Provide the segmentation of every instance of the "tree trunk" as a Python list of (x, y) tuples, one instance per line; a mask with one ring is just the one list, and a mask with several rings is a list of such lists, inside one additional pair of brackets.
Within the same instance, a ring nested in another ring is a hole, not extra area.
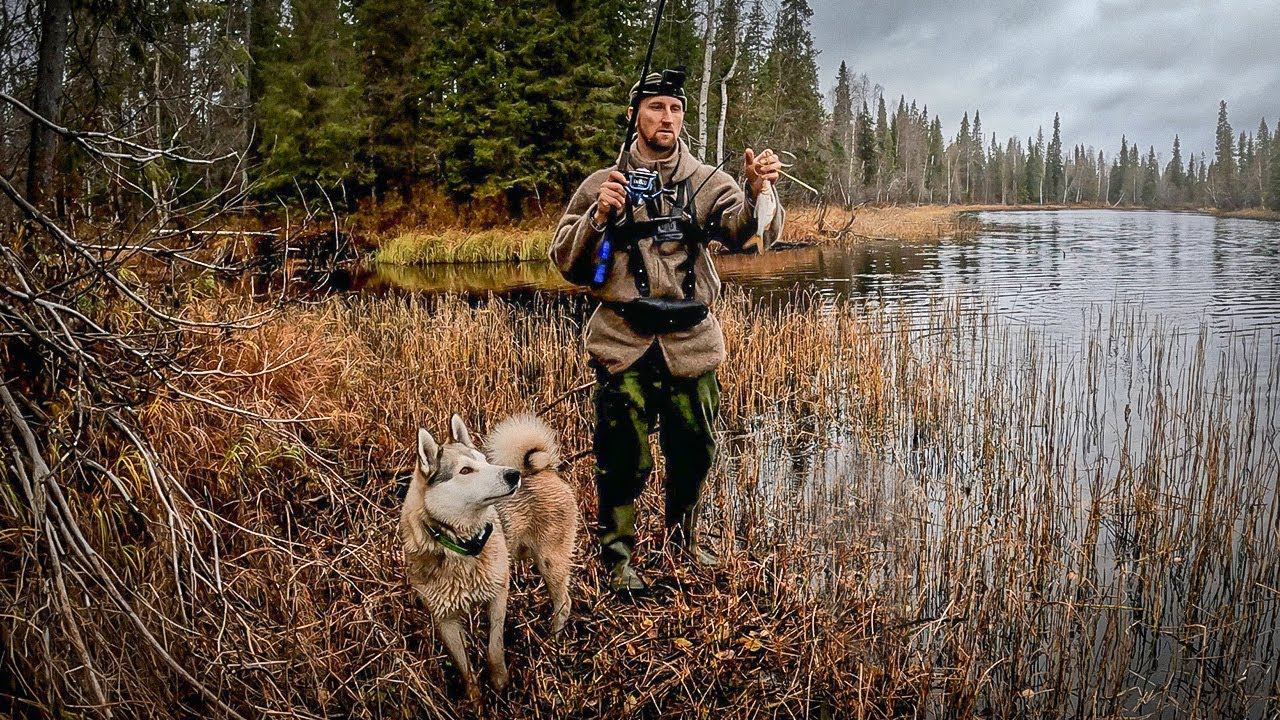
[(734, 55), (730, 66), (720, 81), (720, 93), (721, 103), (717, 129), (716, 160), (717, 166), (724, 161), (724, 139), (728, 107), (727, 86), (728, 82), (735, 74), (740, 55), (741, 41), (736, 41), (734, 49)]
[(711, 82), (711, 66), (715, 49), (715, 0), (706, 0), (706, 19), (704, 37), (704, 51), (702, 75), (699, 91), (698, 131), (698, 141), (697, 156), (700, 161), (706, 159), (708, 121), (707, 123), (709, 86)]
[[(41, 15), (41, 33), (38, 52), (34, 94), (32, 105), (34, 112), (54, 123), (58, 123), (61, 104), (69, 21), (71, 9), (70, 0), (45, 0)], [(51, 180), (54, 155), (57, 137), (53, 131), (33, 119), (31, 128), (28, 161), (27, 200), (38, 207)]]
[(1044, 202), (1044, 182), (1047, 171), (1047, 155), (1046, 153), (1042, 160), (1042, 165), (1038, 188), (1038, 203), (1043, 206)]

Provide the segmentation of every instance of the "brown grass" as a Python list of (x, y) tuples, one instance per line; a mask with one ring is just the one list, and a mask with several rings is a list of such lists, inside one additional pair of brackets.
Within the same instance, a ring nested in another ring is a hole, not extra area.
[(800, 207), (788, 210), (783, 240), (789, 242), (808, 243), (858, 242), (870, 239), (882, 239), (915, 242), (948, 238), (973, 231), (977, 227), (964, 217), (964, 213), (982, 210), (983, 206), (950, 206), (922, 205), (918, 206), (870, 206), (857, 208), (851, 225), (847, 224), (850, 213), (838, 208), (828, 208), (825, 213), (814, 207)]
[[(643, 569), (662, 588), (657, 598), (628, 606), (602, 594), (586, 531), (578, 540), (586, 559), (573, 581), (574, 615), (564, 641), (546, 639), (548, 601), (528, 571), (519, 573), (509, 620), (511, 693), (487, 698), (499, 717), (825, 717), (1130, 715), (1172, 708), (1192, 715), (1247, 714), (1277, 682), (1277, 664), (1259, 665), (1254, 647), (1276, 626), (1277, 461), (1275, 425), (1259, 424), (1259, 398), (1274, 397), (1280, 378), (1247, 379), (1248, 357), (1207, 362), (1195, 343), (1125, 311), (1097, 317), (1079, 351), (1052, 346), (956, 299), (910, 310), (872, 312), (807, 294), (770, 308), (732, 291), (719, 307), (731, 350), (723, 368), (722, 457), (707, 489), (707, 525), (727, 567), (710, 576), (676, 569), (657, 552), (659, 492), (641, 500)], [(421, 423), (438, 431), (455, 410), (481, 432), (510, 412), (541, 409), (588, 378), (575, 305), (542, 300), (526, 308), (494, 300), (474, 306), (460, 299), (353, 298), (300, 307), (256, 330), (199, 342), (204, 364), (231, 373), (198, 382), (204, 392), (289, 424), (265, 424), (174, 397), (160, 397), (145, 408), (145, 420), (193, 501), (170, 509), (136, 457), (122, 456), (116, 469), (140, 513), (107, 487), (75, 486), (71, 499), (105, 558), (166, 624), (157, 626), (184, 665), (245, 715), (459, 717), (442, 652), (401, 574), (395, 524), (414, 429)], [(121, 714), (203, 715), (209, 708), (142, 647), (128, 641), (93, 650)], [(587, 446), (592, 421), (585, 391), (544, 413), (571, 455)], [(589, 461), (566, 466), (585, 520), (594, 517)], [(129, 638), (121, 620), (104, 608), (83, 607), (91, 623)], [(8, 625), (10, 648), (40, 641), (37, 629)], [(216, 578), (189, 569), (186, 552), (215, 559)], [(1170, 654), (1167, 683), (1146, 662), (1154, 648)], [(228, 312), (211, 302), (196, 309), (205, 317)]]
[(1259, 207), (1257, 208), (1246, 208), (1228, 211), (1211, 208), (1201, 210), (1201, 212), (1207, 212), (1219, 217), (1275, 221), (1280, 221), (1280, 212)]
[(381, 264), (414, 266), (441, 263), (468, 263), (546, 261), (554, 232), (550, 229), (499, 228), (480, 230), (451, 228), (438, 231), (411, 229), (391, 233), (377, 242), (378, 248), (374, 255), (375, 261)]

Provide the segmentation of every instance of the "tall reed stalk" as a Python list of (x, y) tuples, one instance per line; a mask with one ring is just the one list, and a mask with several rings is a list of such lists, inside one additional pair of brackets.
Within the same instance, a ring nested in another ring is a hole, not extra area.
[[(1064, 341), (1005, 323), (981, 301), (957, 296), (878, 311), (808, 293), (769, 305), (732, 289), (718, 307), (730, 345), (722, 379), (721, 454), (704, 502), (712, 538), (727, 564), (712, 577), (676, 567), (657, 551), (660, 492), (643, 497), (640, 556), (660, 588), (656, 599), (629, 606), (602, 594), (587, 533), (578, 540), (586, 559), (573, 581), (574, 619), (565, 638), (546, 638), (548, 600), (530, 573), (518, 572), (509, 629), (513, 690), (488, 701), (513, 717), (588, 717), (620, 713), (651, 717), (1152, 716), (1262, 716), (1276, 711), (1280, 573), (1275, 338), (1218, 345), (1205, 327), (1177, 331), (1130, 307), (1103, 308), (1087, 318), (1080, 340)], [(542, 410), (572, 456), (589, 446), (590, 391), (571, 392), (591, 377), (581, 346), (582, 300), (543, 295), (526, 305), (445, 297), (338, 298), (293, 310), (261, 327), (206, 342), (204, 392), (282, 422), (264, 423), (169, 395), (145, 408), (146, 424), (185, 484), (182, 496), (156, 485), (137, 457), (119, 456), (116, 487), (73, 483), (67, 501), (102, 556), (135, 590), (177, 661), (245, 715), (459, 717), (442, 651), (403, 580), (394, 525), (416, 426), (439, 431), (456, 411), (481, 432), (512, 411)], [(109, 609), (82, 604), (94, 668), (120, 714), (189, 715), (207, 710)], [(77, 676), (81, 655), (61, 628), (27, 625), (44, 592), (12, 575), (2, 583), (6, 649), (54, 648), (52, 665), (24, 667), (30, 702), (81, 710), (95, 705)], [(595, 503), (588, 457), (565, 466), (590, 529)], [(182, 566), (188, 552), (210, 559), (213, 576)], [(163, 532), (171, 517), (181, 518), (186, 534)], [(196, 313), (211, 316), (227, 310), (208, 303)]]

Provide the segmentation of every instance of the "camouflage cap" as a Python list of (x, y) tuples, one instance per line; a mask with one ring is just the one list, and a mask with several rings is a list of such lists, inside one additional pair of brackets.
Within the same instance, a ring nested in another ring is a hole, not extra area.
[(664, 95), (674, 97), (681, 101), (683, 107), (686, 103), (686, 95), (683, 87), (684, 73), (682, 69), (650, 73), (646, 78), (642, 86), (641, 82), (634, 83), (629, 92), (629, 100), (632, 105), (636, 104), (640, 98), (644, 97)]

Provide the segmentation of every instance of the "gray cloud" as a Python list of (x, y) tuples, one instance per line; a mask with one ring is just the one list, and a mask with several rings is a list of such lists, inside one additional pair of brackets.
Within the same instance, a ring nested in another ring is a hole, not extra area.
[(1010, 0), (925, 0), (918, 2), (811, 0), (813, 33), (824, 91), (831, 90), (840, 61), (884, 87), (887, 101), (903, 94), (942, 116), (945, 134), (954, 135), (964, 112), (980, 109), (985, 134), (995, 132), (1002, 142), (1011, 135), (1030, 137), (1042, 126), (1048, 134), (1055, 111), (1061, 114), (1064, 144), (1086, 143), (1111, 154), (1117, 150), (1122, 132), (1145, 149), (1150, 144), (1166, 159), (1174, 133), (1181, 135), (1184, 152), (1212, 152), (1218, 100), (1226, 99), (1233, 129), (1254, 132), (1263, 116), (1274, 129), (1280, 110), (1280, 5), (1277, 0), (1077, 0), (1056, 5)]

